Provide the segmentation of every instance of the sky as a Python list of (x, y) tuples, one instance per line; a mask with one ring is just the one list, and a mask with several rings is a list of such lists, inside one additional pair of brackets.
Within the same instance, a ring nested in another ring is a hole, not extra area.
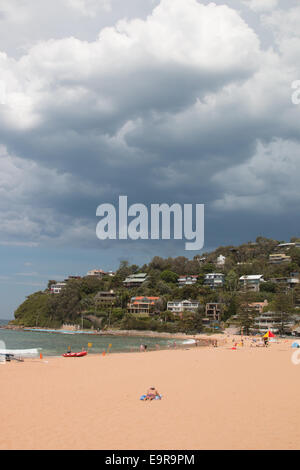
[(219, 0), (214, 3), (204, 0), (5, 0), (0, 0), (0, 294), (0, 318), (12, 318), (14, 310), (31, 293), (46, 287), (48, 279), (62, 280), (69, 275), (84, 275), (90, 269), (115, 270), (122, 259), (142, 265), (156, 255), (193, 257), (197, 253), (185, 250), (183, 241), (162, 240), (152, 241), (99, 240), (96, 236), (96, 208), (103, 203), (117, 204), (119, 195), (127, 195), (129, 204), (141, 203), (148, 207), (153, 203), (205, 204), (205, 241), (203, 251), (209, 251), (217, 247), (247, 242), (261, 236), (288, 241), (293, 236), (300, 236), (299, 202), (300, 146), (300, 106), (292, 101), (293, 83), (300, 79), (300, 3), (295, 0)]

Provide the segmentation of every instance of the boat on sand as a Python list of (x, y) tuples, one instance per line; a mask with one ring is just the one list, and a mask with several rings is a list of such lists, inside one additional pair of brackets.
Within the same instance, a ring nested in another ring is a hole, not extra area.
[(83, 351), (79, 352), (73, 352), (65, 353), (61, 356), (66, 357), (82, 357), (87, 355), (87, 351)]

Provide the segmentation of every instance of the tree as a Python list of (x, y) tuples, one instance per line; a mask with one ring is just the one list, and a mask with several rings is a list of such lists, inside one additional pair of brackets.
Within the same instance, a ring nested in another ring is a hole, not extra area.
[(89, 297), (85, 297), (81, 299), (79, 303), (79, 309), (81, 313), (82, 313), (89, 311), (93, 306), (94, 308), (94, 303), (92, 299)]
[(117, 297), (115, 305), (117, 307), (121, 307), (119, 308), (125, 309), (127, 305), (129, 302), (131, 296), (130, 292), (126, 289), (121, 289), (123, 290), (119, 291), (119, 295)]
[(124, 260), (120, 262), (120, 265), (118, 269), (115, 274), (116, 274), (116, 276), (121, 278), (123, 280), (132, 273), (131, 269), (130, 269), (128, 261)]
[(155, 301), (154, 310), (156, 312), (160, 312), (164, 311), (166, 307), (166, 303), (163, 298), (159, 298), (159, 299)]
[(293, 307), (299, 307), (300, 305), (300, 281), (295, 287), (292, 292)]
[(290, 294), (287, 294), (279, 292), (280, 293), (277, 293), (274, 300), (274, 304), (275, 312), (278, 313), (278, 318), (277, 320), (280, 324), (279, 330), (280, 334), (284, 334), (287, 330), (287, 324), (291, 321), (291, 317), (290, 312), (292, 308), (292, 299)]
[(155, 256), (149, 264), (148, 270), (149, 269), (156, 269), (160, 271), (163, 271), (171, 268), (171, 263), (172, 265), (173, 259), (171, 258), (166, 260), (158, 256)]
[(66, 286), (62, 289), (61, 293), (48, 296), (49, 298), (49, 306), (51, 314), (50, 315), (51, 320), (55, 320), (61, 323), (68, 321), (76, 322), (78, 319), (78, 315), (80, 311), (80, 302), (81, 298), (80, 289), (80, 285), (76, 282), (68, 282)]
[(262, 292), (266, 292), (275, 293), (276, 291), (276, 284), (270, 281), (266, 281), (266, 282), (261, 283), (260, 287), (260, 291)]
[(56, 284), (56, 281), (54, 280), (49, 280), (47, 285), (47, 289), (49, 290), (51, 286), (51, 285)]
[(212, 263), (206, 263), (206, 264), (202, 266), (201, 270), (204, 274), (208, 274), (214, 272), (215, 270), (215, 265)]
[(200, 286), (203, 286), (205, 278), (205, 275), (202, 273), (201, 273), (198, 275), (197, 282), (196, 284)]
[(167, 322), (173, 322), (177, 319), (176, 318), (173, 313), (173, 312), (167, 310), (160, 312), (159, 317), (159, 318), (166, 323)]
[(247, 335), (249, 335), (251, 328), (254, 326), (255, 318), (257, 314), (255, 310), (251, 307), (250, 302), (251, 304), (251, 299), (249, 295), (249, 293), (246, 293), (242, 295), (241, 294), (237, 317), (238, 319), (238, 323), (241, 328), (242, 332), (243, 332)]
[(161, 274), (160, 276), (162, 280), (168, 283), (177, 283), (178, 277), (179, 277), (178, 274), (173, 272), (169, 270), (164, 270)]
[(186, 274), (190, 274), (187, 271), (187, 264), (188, 260), (186, 257), (180, 256), (175, 258), (174, 257), (171, 270), (175, 272), (180, 275)]
[(297, 264), (297, 266), (300, 266), (300, 249), (298, 248), (292, 248), (289, 253), (291, 257), (293, 262)]
[(191, 312), (187, 311), (183, 313), (182, 317), (179, 322), (179, 326), (180, 330), (185, 332), (188, 333), (193, 334), (201, 332), (203, 327), (202, 322), (202, 317), (201, 313), (195, 312)]
[(71, 287), (75, 289), (80, 289), (81, 294), (85, 294), (87, 295), (93, 293), (95, 293), (101, 289), (104, 289), (104, 281), (96, 276), (88, 276), (80, 280), (76, 280), (68, 281), (67, 287)]
[(230, 299), (228, 304), (227, 304), (223, 310), (222, 315), (222, 321), (226, 321), (231, 317), (237, 315), (238, 311), (239, 304), (238, 299), (236, 295), (233, 295)]
[(236, 291), (238, 287), (239, 282), (239, 278), (236, 272), (232, 269), (228, 272), (228, 273), (225, 279), (225, 287), (230, 291)]
[(36, 292), (36, 293), (29, 295), (26, 299), (17, 309), (14, 314), (16, 322), (16, 324), (28, 327), (41, 326), (45, 327), (48, 326), (57, 326), (54, 321), (52, 324), (51, 319), (49, 305), (49, 298), (50, 296), (43, 292)]
[(162, 281), (158, 281), (157, 285), (157, 289), (158, 289), (160, 295), (164, 295), (171, 294), (172, 292), (172, 286), (169, 284), (161, 280)]
[(160, 272), (157, 270), (151, 270), (148, 275), (147, 279), (145, 282), (145, 287), (152, 289), (156, 289), (158, 281), (160, 280)]

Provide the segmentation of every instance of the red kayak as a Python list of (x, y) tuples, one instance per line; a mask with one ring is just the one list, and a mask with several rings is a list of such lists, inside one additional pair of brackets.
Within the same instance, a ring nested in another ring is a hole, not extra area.
[(65, 357), (82, 357), (87, 355), (87, 351), (80, 351), (82, 352), (77, 352), (71, 353), (73, 352), (63, 354), (62, 356)]

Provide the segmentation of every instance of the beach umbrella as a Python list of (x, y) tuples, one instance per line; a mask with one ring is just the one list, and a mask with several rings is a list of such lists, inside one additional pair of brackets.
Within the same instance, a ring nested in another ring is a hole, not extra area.
[(270, 330), (262, 337), (267, 338), (274, 338), (275, 336)]

